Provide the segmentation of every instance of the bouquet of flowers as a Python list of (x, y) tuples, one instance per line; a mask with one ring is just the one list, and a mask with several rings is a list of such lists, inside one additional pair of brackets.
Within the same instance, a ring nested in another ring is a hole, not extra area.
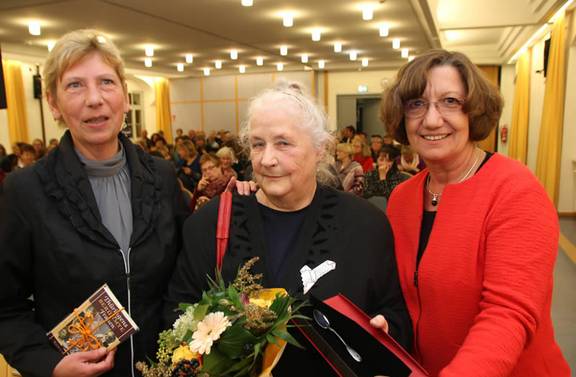
[(218, 270), (215, 280), (209, 279), (209, 290), (203, 293), (202, 299), (194, 304), (180, 304), (180, 308), (183, 312), (175, 322), (172, 329), (166, 330), (159, 335), (158, 361), (149, 365), (143, 362), (138, 362), (135, 367), (141, 371), (144, 377), (181, 377), (196, 376), (200, 377), (241, 376), (269, 376), (272, 369), (279, 360), (286, 343), (301, 347), (298, 343), (287, 331), (289, 320), (293, 318), (305, 318), (296, 313), (302, 304), (289, 296), (283, 288), (263, 289), (259, 282), (262, 278), (262, 274), (252, 275), (250, 269), (259, 258), (250, 259), (240, 270), (234, 282), (226, 286)]

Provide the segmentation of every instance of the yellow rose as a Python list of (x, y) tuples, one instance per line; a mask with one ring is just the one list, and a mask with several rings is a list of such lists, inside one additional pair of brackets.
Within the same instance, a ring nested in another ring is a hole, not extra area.
[(172, 359), (172, 363), (175, 364), (182, 360), (188, 360), (199, 359), (200, 357), (199, 353), (193, 352), (191, 351), (188, 345), (181, 345), (173, 352)]
[(285, 296), (287, 293), (285, 289), (281, 288), (270, 288), (268, 289), (264, 289), (257, 291), (254, 295), (249, 298), (249, 302), (260, 307), (265, 308), (269, 308), (272, 303), (277, 295)]

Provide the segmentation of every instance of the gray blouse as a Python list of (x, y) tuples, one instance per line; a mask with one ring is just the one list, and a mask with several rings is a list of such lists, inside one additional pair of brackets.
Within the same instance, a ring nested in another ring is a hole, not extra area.
[(104, 226), (109, 230), (120, 246), (126, 262), (129, 254), (130, 239), (132, 234), (133, 224), (131, 202), (131, 181), (124, 148), (119, 144), (120, 148), (119, 152), (113, 157), (107, 160), (92, 160), (86, 159), (77, 149), (76, 152), (84, 166), (89, 179)]

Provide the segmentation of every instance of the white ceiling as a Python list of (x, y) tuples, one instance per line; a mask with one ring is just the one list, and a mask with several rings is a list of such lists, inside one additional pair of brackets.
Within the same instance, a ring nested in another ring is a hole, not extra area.
[[(3, 53), (42, 58), (47, 54), (46, 44), (68, 31), (80, 28), (96, 28), (108, 35), (120, 48), (129, 68), (174, 77), (199, 76), (203, 67), (213, 67), (216, 59), (224, 61), (222, 70), (211, 69), (213, 74), (236, 73), (240, 64), (247, 65), (247, 72), (274, 71), (276, 62), (283, 62), (286, 70), (303, 70), (299, 55), (310, 54), (310, 67), (317, 69), (317, 60), (326, 60), (326, 70), (395, 69), (406, 61), (391, 45), (392, 37), (400, 38), (402, 47), (408, 47), (413, 55), (434, 47), (461, 50), (479, 64), (504, 64), (542, 23), (563, 4), (564, 0), (379, 0), (254, 0), (254, 7), (242, 7), (239, 0), (0, 0), (0, 41)], [(334, 53), (332, 45), (335, 40), (343, 42), (345, 52), (353, 49), (358, 51), (360, 57), (353, 63), (345, 53)], [(144, 69), (144, 47), (148, 43), (156, 46), (153, 68)], [(360, 8), (361, 4), (372, 4), (375, 9), (373, 21), (362, 21)], [(36, 37), (28, 34), (26, 23), (37, 19), (42, 25), (42, 35)], [(186, 66), (184, 74), (176, 72), (176, 63), (183, 62), (185, 53), (194, 54), (194, 63)], [(281, 11), (291, 11), (295, 13), (294, 27), (282, 27)], [(389, 37), (383, 38), (378, 35), (378, 24), (388, 22), (391, 28)], [(310, 32), (314, 27), (323, 29), (321, 42), (312, 42)], [(228, 51), (233, 48), (239, 50), (239, 60), (231, 61)], [(265, 57), (265, 66), (256, 68), (255, 56)], [(283, 43), (289, 47), (288, 56), (280, 56), (279, 48)], [(364, 57), (369, 59), (369, 68), (362, 68), (359, 61)]]

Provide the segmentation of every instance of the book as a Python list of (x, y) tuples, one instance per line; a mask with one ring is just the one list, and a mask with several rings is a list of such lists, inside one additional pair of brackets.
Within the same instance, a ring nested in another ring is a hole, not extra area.
[(305, 347), (319, 354), (324, 361), (327, 368), (331, 368), (337, 375), (347, 377), (381, 376), (398, 377), (428, 377), (427, 373), (407, 351), (403, 348), (388, 334), (371, 326), (369, 316), (343, 295), (339, 294), (322, 301), (318, 300), (313, 297), (309, 300), (311, 304), (302, 313), (312, 319), (306, 322), (294, 321), (309, 347)]
[(112, 350), (140, 329), (105, 283), (85, 301), (47, 334), (50, 341), (62, 354), (67, 355), (76, 352), (94, 350), (102, 347)]

